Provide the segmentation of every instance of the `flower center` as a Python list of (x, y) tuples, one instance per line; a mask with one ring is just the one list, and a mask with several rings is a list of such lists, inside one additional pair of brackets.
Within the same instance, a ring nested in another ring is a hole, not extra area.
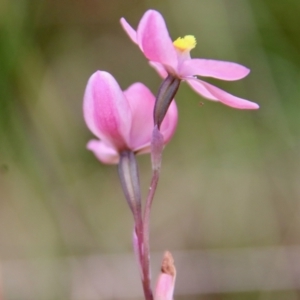
[(176, 39), (173, 43), (173, 44), (179, 51), (183, 52), (185, 51), (189, 51), (196, 47), (196, 38), (192, 35), (187, 35), (182, 38), (180, 37)]

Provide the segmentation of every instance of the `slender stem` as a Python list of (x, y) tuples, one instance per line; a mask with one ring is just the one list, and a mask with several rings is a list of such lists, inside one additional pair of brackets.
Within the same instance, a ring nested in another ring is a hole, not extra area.
[(145, 251), (145, 240), (144, 227), (143, 222), (142, 215), (141, 213), (135, 216), (135, 227), (138, 243), (138, 256), (140, 264), (142, 271), (142, 282), (144, 294), (146, 300), (153, 300), (153, 297), (151, 287), (151, 281), (149, 269), (149, 259), (147, 259), (147, 251)]
[(143, 222), (141, 214), (140, 214), (135, 221), (135, 227), (138, 243), (138, 248), (140, 265), (142, 270), (142, 282), (144, 294), (146, 300), (153, 300), (153, 297), (151, 287), (151, 282), (149, 268), (149, 260), (147, 260), (147, 252), (145, 252), (145, 242), (144, 237), (145, 239)]
[(145, 266), (148, 275), (150, 280), (150, 246), (149, 242), (150, 236), (150, 216), (151, 208), (154, 197), (155, 192), (158, 184), (159, 178), (159, 174), (160, 174), (159, 170), (154, 170), (152, 175), (151, 184), (149, 188), (149, 191), (144, 212), (144, 217), (143, 221), (144, 227), (144, 259), (143, 263)]
[[(150, 216), (151, 208), (154, 197), (158, 183), (159, 179), (164, 141), (163, 135), (159, 131), (158, 125), (156, 125), (153, 130), (151, 145), (152, 174), (151, 184), (150, 185), (148, 195), (146, 201), (144, 212), (143, 221), (143, 261), (142, 263), (145, 274), (145, 281), (150, 284), (151, 277), (150, 266), (150, 242), (149, 244), (150, 236)], [(151, 296), (153, 300), (153, 296), (151, 295)]]

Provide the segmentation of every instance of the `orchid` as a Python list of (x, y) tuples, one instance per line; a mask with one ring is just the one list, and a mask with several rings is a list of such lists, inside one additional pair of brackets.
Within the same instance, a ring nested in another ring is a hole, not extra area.
[[(171, 252), (165, 252), (154, 292), (152, 292), (150, 254), (150, 212), (159, 181), (164, 146), (171, 140), (176, 128), (178, 115), (177, 108), (174, 98), (182, 81), (186, 81), (197, 93), (206, 98), (239, 109), (256, 109), (260, 107), (255, 103), (232, 95), (200, 79), (202, 77), (211, 77), (223, 80), (233, 81), (243, 78), (249, 74), (249, 69), (237, 63), (197, 58), (191, 58), (190, 52), (196, 45), (196, 40), (194, 36), (188, 35), (172, 42), (162, 15), (158, 11), (148, 10), (141, 19), (136, 32), (122, 17), (121, 24), (133, 42), (137, 44), (148, 60), (151, 66), (164, 78), (155, 97), (146, 86), (141, 83), (134, 83), (123, 92), (112, 75), (104, 71), (98, 71), (93, 74), (88, 81), (84, 95), (83, 108), (84, 119), (89, 129), (97, 138), (89, 141), (87, 146), (101, 162), (109, 164), (117, 164), (119, 178), (124, 195), (133, 216), (133, 246), (140, 273), (145, 300), (173, 300), (176, 275), (176, 270)], [(135, 154), (151, 153), (152, 175), (147, 195), (144, 202), (142, 198), (138, 161)]]
[(192, 89), (205, 98), (215, 101), (219, 101), (225, 105), (239, 109), (256, 109), (260, 107), (257, 104), (230, 94), (213, 85), (206, 82), (196, 76), (207, 77), (211, 77), (223, 80), (232, 81), (241, 79), (248, 75), (251, 70), (237, 63), (207, 59), (191, 58), (190, 52), (196, 45), (196, 40), (194, 36), (188, 35), (182, 38), (179, 38), (173, 42), (170, 37), (164, 20), (161, 14), (154, 10), (148, 10), (143, 16), (139, 23), (136, 32), (123, 17), (120, 21), (123, 28), (134, 43), (138, 45), (140, 49), (149, 61), (150, 65), (164, 78), (170, 76), (181, 81), (186, 81)]
[[(87, 148), (92, 151), (101, 162), (109, 164), (118, 164), (122, 151), (131, 151), (137, 154), (150, 152), (151, 138), (153, 126), (152, 113), (155, 102), (155, 98), (148, 88), (141, 83), (135, 83), (130, 86), (123, 92), (120, 87), (112, 75), (103, 71), (96, 71), (90, 78), (87, 84), (84, 96), (83, 108), (85, 121), (88, 127), (91, 131), (99, 140), (94, 139), (88, 142)], [(168, 142), (174, 134), (177, 123), (177, 108), (174, 100), (161, 126), (161, 132), (164, 137), (164, 145)]]

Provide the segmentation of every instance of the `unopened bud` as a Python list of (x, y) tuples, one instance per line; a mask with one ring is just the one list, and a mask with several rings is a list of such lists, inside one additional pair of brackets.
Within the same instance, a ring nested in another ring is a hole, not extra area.
[(174, 265), (174, 261), (171, 253), (167, 251), (166, 251), (164, 255), (164, 256), (161, 268), (161, 272), (158, 278), (156, 287), (154, 300), (172, 300), (174, 291), (176, 275), (176, 270)]
[(164, 118), (173, 99), (176, 94), (180, 84), (181, 80), (177, 78), (172, 75), (168, 75), (162, 83), (159, 89), (156, 99), (153, 116), (154, 118), (154, 125), (157, 125), (159, 130)]
[(141, 209), (141, 195), (140, 190), (139, 175), (138, 168), (136, 160), (135, 155), (132, 151), (123, 151), (120, 156), (120, 160), (118, 166), (118, 170), (119, 176), (124, 194), (127, 201), (132, 212), (135, 217)]

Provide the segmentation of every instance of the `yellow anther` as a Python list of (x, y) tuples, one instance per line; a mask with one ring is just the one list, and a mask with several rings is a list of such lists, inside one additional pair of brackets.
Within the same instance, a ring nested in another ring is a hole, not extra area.
[(178, 50), (182, 51), (186, 51), (186, 50), (190, 51), (191, 49), (195, 48), (196, 44), (196, 38), (192, 35), (186, 35), (185, 37), (181, 38), (180, 37), (173, 42), (173, 44)]

